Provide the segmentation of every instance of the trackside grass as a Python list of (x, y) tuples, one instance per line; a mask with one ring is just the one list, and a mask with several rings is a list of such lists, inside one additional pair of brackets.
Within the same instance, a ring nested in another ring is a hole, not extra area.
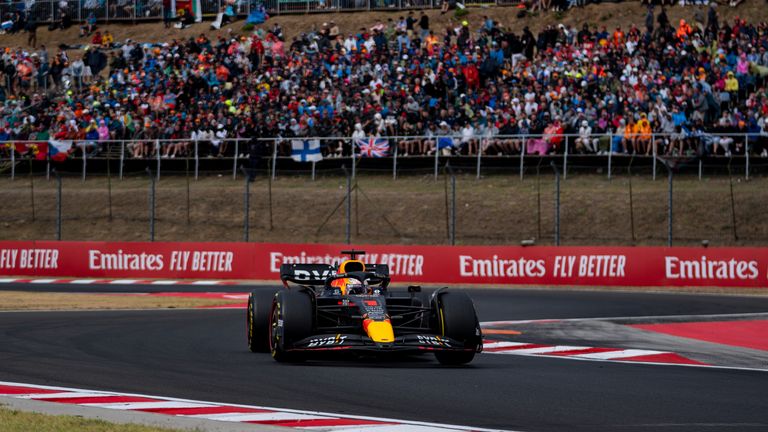
[[(204, 306), (218, 306), (244, 301), (225, 299), (213, 299), (140, 295), (59, 293), (11, 291), (0, 291), (0, 311), (17, 310), (76, 310), (99, 309), (157, 309), (180, 308), (192, 308)], [(5, 431), (2, 426), (0, 422), (0, 431)]]
[(130, 424), (118, 424), (110, 423), (100, 420), (90, 419), (74, 416), (56, 416), (12, 410), (0, 406), (0, 429), (4, 432), (81, 432), (85, 431), (90, 432), (169, 432), (182, 431), (178, 429), (161, 428)]

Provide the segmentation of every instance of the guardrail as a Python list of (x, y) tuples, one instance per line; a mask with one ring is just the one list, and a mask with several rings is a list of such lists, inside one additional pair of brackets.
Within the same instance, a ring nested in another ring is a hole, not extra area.
[[(36, 141), (11, 141), (0, 147), (0, 165), (5, 164), (7, 174), (15, 178), (17, 165), (27, 159), (46, 164), (46, 175), (50, 176), (51, 169), (57, 162), (52, 153), (67, 152), (70, 159), (80, 160), (82, 180), (88, 176), (88, 161), (110, 161), (109, 167), (117, 162), (117, 175), (122, 180), (125, 166), (132, 161), (151, 161), (155, 176), (160, 179), (165, 162), (173, 159), (186, 161), (196, 180), (199, 176), (202, 161), (213, 158), (231, 162), (231, 175), (236, 179), (242, 166), (247, 166), (253, 159), (268, 160), (272, 179), (276, 176), (278, 166), (301, 160), (302, 151), (296, 152), (293, 147), (319, 148), (317, 157), (311, 157), (307, 163), (295, 162), (310, 171), (314, 180), (317, 165), (331, 163), (349, 165), (354, 179), (361, 160), (377, 160), (379, 169), (387, 165), (394, 179), (398, 177), (399, 165), (408, 160), (421, 160), (420, 166), (431, 166), (436, 180), (440, 174), (441, 160), (458, 159), (465, 171), (472, 170), (479, 179), (486, 165), (497, 166), (501, 160), (506, 168), (517, 171), (521, 180), (525, 177), (526, 170), (532, 166), (540, 167), (543, 159), (556, 161), (561, 168), (563, 179), (567, 179), (571, 161), (589, 161), (589, 166), (602, 168), (609, 180), (616, 170), (643, 161), (650, 164), (653, 178), (666, 172), (663, 167), (675, 168), (680, 164), (697, 169), (699, 178), (703, 178), (705, 159), (722, 161), (731, 170), (749, 179), (755, 160), (764, 162), (768, 145), (768, 134), (697, 134), (687, 135), (653, 134), (647, 137), (624, 138), (610, 134), (592, 134), (588, 139), (576, 134), (548, 135), (487, 135), (462, 138), (454, 135), (369, 137), (358, 139), (347, 137), (306, 137), (257, 139), (255, 149), (250, 146), (253, 140), (244, 138), (195, 140), (191, 139), (170, 140), (154, 139), (141, 140), (61, 141), (41, 143)], [(635, 138), (643, 142), (648, 149), (641, 153), (624, 153), (625, 146), (631, 149)], [(383, 156), (367, 147), (377, 143), (384, 145)], [(27, 156), (20, 156), (26, 148)]]
[[(22, 2), (5, 2), (0, 5), (0, 13), (3, 17), (18, 11), (25, 13), (39, 23), (51, 23), (61, 20), (61, 12), (66, 12), (74, 22), (84, 21), (92, 14), (98, 22), (156, 20), (163, 18), (166, 12), (162, 0), (89, 0), (74, 2), (55, 0), (29, 0)], [(348, 11), (433, 9), (441, 7), (442, 0), (266, 0), (262, 2), (239, 0), (232, 2), (225, 0), (200, 0), (199, 6), (201, 16), (215, 17), (225, 6), (231, 5), (237, 15), (247, 15), (258, 6), (263, 6), (270, 15), (302, 13), (323, 13)], [(518, 0), (474, 0), (466, 6), (507, 6), (520, 4)]]

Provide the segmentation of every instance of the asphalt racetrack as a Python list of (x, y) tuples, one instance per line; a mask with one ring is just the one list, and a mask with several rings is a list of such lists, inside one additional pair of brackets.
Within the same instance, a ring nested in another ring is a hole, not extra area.
[[(526, 431), (768, 431), (768, 371), (583, 361), (558, 358), (479, 354), (468, 367), (443, 368), (431, 357), (413, 357), (404, 362), (369, 359), (358, 361), (316, 361), (295, 365), (276, 364), (267, 354), (250, 354), (245, 343), (244, 311), (238, 310), (164, 310), (156, 311), (14, 312), (0, 313), (0, 380), (5, 381), (147, 394), (212, 401), (342, 413)], [(475, 302), (481, 321), (768, 313), (768, 297), (635, 293), (594, 291), (504, 290), (466, 290)], [(87, 291), (150, 291), (158, 287), (88, 286)], [(241, 286), (220, 287), (187, 287), (203, 291), (237, 291)], [(35, 288), (60, 291), (85, 289), (61, 285)], [(27, 285), (2, 287), (6, 289), (31, 289)], [(524, 333), (517, 338), (535, 342)], [(548, 334), (549, 342), (560, 336)]]

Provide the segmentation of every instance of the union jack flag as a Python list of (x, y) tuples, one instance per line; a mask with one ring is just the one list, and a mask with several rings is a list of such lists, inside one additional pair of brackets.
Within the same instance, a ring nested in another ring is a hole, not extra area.
[(367, 139), (359, 139), (355, 141), (360, 150), (360, 156), (365, 157), (385, 157), (389, 155), (390, 147), (388, 140), (380, 138), (371, 137)]

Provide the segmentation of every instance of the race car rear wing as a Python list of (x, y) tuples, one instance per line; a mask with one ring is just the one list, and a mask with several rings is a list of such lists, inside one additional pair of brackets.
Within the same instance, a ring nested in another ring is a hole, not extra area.
[[(321, 264), (281, 264), (280, 271), (280, 277), (283, 282), (291, 282), (306, 285), (323, 285), (328, 277), (336, 274), (337, 269), (335, 265)], [(389, 276), (389, 267), (385, 264), (365, 264), (366, 271), (377, 273), (384, 276)]]

